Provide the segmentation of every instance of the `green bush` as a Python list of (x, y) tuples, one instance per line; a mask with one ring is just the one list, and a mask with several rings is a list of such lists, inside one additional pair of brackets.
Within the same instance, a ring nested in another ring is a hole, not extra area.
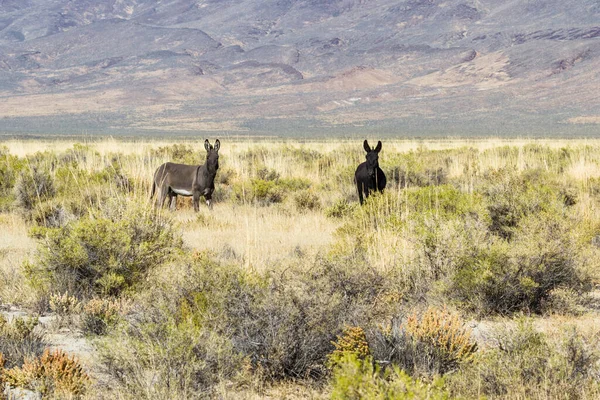
[[(246, 287), (250, 283), (239, 269), (228, 269), (220, 266), (201, 254), (191, 261), (187, 258), (174, 260), (174, 266), (166, 265), (169, 271), (182, 267), (183, 274), (170, 274), (166, 281), (156, 281), (147, 292), (141, 292), (137, 298), (137, 312), (124, 323), (118, 325), (99, 342), (101, 356), (114, 380), (117, 392), (137, 393), (147, 399), (160, 398), (175, 398), (182, 399), (202, 397), (200, 393), (208, 393), (222, 379), (231, 379), (239, 374), (245, 361), (242, 355), (236, 350), (229, 334), (230, 330), (223, 318), (227, 310), (220, 308), (228, 306), (235, 308), (240, 297), (251, 296), (253, 292)], [(149, 374), (153, 376), (152, 380), (146, 379)]]
[(120, 163), (118, 159), (113, 159), (109, 165), (108, 165), (102, 170), (92, 175), (91, 179), (100, 183), (106, 183), (111, 187), (116, 188), (121, 191), (126, 193), (133, 191), (133, 185), (130, 179), (126, 175), (123, 171)]
[(341, 357), (333, 372), (331, 394), (331, 399), (356, 399), (407, 400), (411, 399), (416, 400), (424, 399), (439, 400), (446, 400), (451, 398), (450, 394), (444, 387), (444, 380), (440, 378), (427, 382), (412, 378), (405, 372), (396, 366), (386, 369), (384, 373), (378, 368), (374, 367), (372, 358), (361, 359), (355, 353), (348, 353)]
[(9, 368), (22, 365), (26, 358), (42, 354), (45, 347), (45, 343), (41, 334), (34, 329), (38, 324), (39, 320), (36, 318), (24, 318), (18, 317), (9, 322), (4, 316), (0, 314), (0, 354), (2, 354), (5, 362), (5, 367)]
[[(249, 186), (242, 183), (236, 184), (233, 189), (233, 194), (238, 201), (252, 201), (264, 205), (283, 202), (290, 193), (304, 190), (309, 188), (310, 184), (307, 180), (299, 178), (263, 179), (252, 179)], [(316, 203), (313, 197), (309, 203), (310, 206), (316, 207)]]
[(309, 190), (302, 190), (304, 191), (297, 192), (294, 196), (294, 200), (297, 211), (313, 210), (317, 210), (321, 208), (321, 203), (319, 197), (313, 192)]
[(207, 390), (215, 385), (219, 378), (236, 379), (242, 366), (264, 380), (323, 378), (327, 372), (327, 357), (334, 349), (332, 342), (350, 321), (359, 321), (368, 327), (379, 314), (380, 307), (388, 306), (375, 301), (385, 290), (386, 280), (364, 265), (346, 268), (344, 264), (318, 259), (311, 269), (304, 264), (290, 265), (284, 274), (277, 272), (258, 274), (236, 265), (220, 265), (201, 252), (191, 260), (176, 260), (181, 272), (180, 276), (169, 275), (168, 281), (153, 282), (151, 291), (143, 292), (140, 311), (123, 326), (124, 332), (112, 331), (106, 339), (104, 355), (124, 384), (147, 385), (140, 378), (146, 375), (135, 370), (152, 370), (156, 377), (156, 384), (150, 390), (168, 390), (163, 386), (168, 380), (170, 389), (180, 393)]
[(357, 203), (350, 203), (345, 199), (340, 199), (332, 205), (325, 209), (325, 215), (330, 218), (343, 218), (348, 216), (352, 214), (357, 208)]
[(30, 211), (37, 205), (53, 197), (56, 192), (53, 180), (49, 173), (44, 170), (33, 167), (28, 171), (25, 171), (20, 175), (15, 184), (15, 194), (17, 205), (26, 211)]
[(575, 199), (556, 183), (551, 175), (540, 170), (532, 170), (519, 174), (508, 169), (501, 169), (487, 174), (482, 192), (488, 201), (488, 211), (491, 219), (490, 230), (501, 237), (507, 239), (511, 239), (515, 228), (523, 218), (542, 212), (559, 212), (565, 204), (574, 205)]
[(264, 203), (279, 203), (283, 201), (284, 197), (284, 192), (282, 188), (278, 186), (275, 181), (258, 179), (255, 179), (251, 181), (252, 196), (253, 200)]
[(552, 291), (558, 288), (568, 288), (581, 293), (591, 290), (591, 277), (587, 272), (586, 261), (579, 256), (583, 249), (577, 242), (577, 221), (564, 216), (542, 213), (525, 219), (514, 233), (511, 243), (500, 241), (489, 243), (480, 243), (457, 260), (456, 269), (445, 294), (458, 300), (472, 310), (482, 314), (498, 313), (507, 314), (522, 311), (528, 311), (538, 313), (545, 311), (545, 305)]
[(592, 340), (586, 339), (576, 330), (568, 329), (553, 335), (554, 339), (536, 330), (530, 320), (522, 318), (496, 330), (490, 340), (498, 344), (479, 354), (473, 363), (465, 366), (457, 373), (447, 376), (447, 383), (453, 394), (458, 397), (477, 398), (484, 396), (491, 398), (564, 398), (568, 399), (595, 398), (600, 391), (600, 386), (596, 380), (600, 371), (597, 364), (600, 355)]
[(38, 248), (37, 262), (28, 265), (28, 274), (33, 281), (42, 282), (46, 287), (59, 292), (70, 292), (78, 296), (105, 295), (116, 295), (144, 280), (148, 271), (168, 259), (170, 255), (181, 247), (181, 241), (168, 218), (151, 210), (135, 206), (118, 206), (104, 205), (104, 209), (97, 215), (91, 215), (70, 222), (64, 227), (47, 230)]
[(109, 328), (115, 326), (119, 320), (121, 308), (119, 304), (115, 301), (99, 298), (89, 300), (82, 308), (81, 319), (81, 328), (85, 334), (102, 335), (106, 333)]

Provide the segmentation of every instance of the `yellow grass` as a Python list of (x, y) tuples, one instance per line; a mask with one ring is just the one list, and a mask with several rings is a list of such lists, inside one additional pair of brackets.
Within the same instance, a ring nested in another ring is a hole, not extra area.
[(25, 223), (20, 216), (14, 213), (0, 213), (0, 304), (13, 304), (28, 298), (30, 291), (26, 286), (22, 275), (20, 266), (23, 261), (32, 255), (36, 245), (35, 241), (29, 238), (27, 234), (28, 229)]
[[(179, 225), (185, 245), (193, 250), (210, 251), (219, 259), (243, 264), (246, 268), (259, 271), (284, 264), (285, 260), (301, 255), (312, 256), (320, 252), (332, 251), (334, 242), (341, 240), (334, 234), (344, 221), (326, 217), (324, 209), (299, 212), (291, 201), (268, 206), (230, 201), (216, 202), (211, 212), (201, 202), (201, 212), (195, 213), (190, 205), (190, 200), (179, 197), (177, 212), (165, 210)], [(464, 191), (470, 191), (475, 175), (510, 166), (522, 170), (533, 168), (550, 169), (553, 161), (540, 158), (525, 148), (532, 144), (556, 149), (565, 148), (578, 148), (577, 157), (568, 160), (560, 179), (573, 183), (578, 198), (574, 207), (578, 213), (596, 218), (599, 213), (597, 195), (592, 194), (592, 184), (600, 175), (600, 139), (561, 140), (545, 139), (493, 139), (404, 140), (383, 140), (382, 164), (398, 153), (423, 150), (441, 150), (471, 148), (478, 152), (474, 158), (466, 152), (457, 154), (447, 161), (448, 176), (459, 181)], [(314, 187), (324, 208), (341, 199), (356, 199), (352, 173), (341, 173), (337, 181), (328, 174), (351, 170), (365, 158), (361, 139), (314, 140), (306, 141), (295, 140), (234, 138), (221, 137), (221, 172), (228, 170), (235, 171), (235, 178), (247, 185), (256, 175), (257, 165), (248, 162), (244, 155), (248, 150), (264, 149), (265, 153), (254, 160), (259, 166), (276, 170), (282, 178), (307, 178)], [(142, 202), (150, 202), (148, 196), (153, 173), (160, 163), (170, 160), (168, 156), (150, 157), (152, 150), (175, 144), (186, 144), (198, 149), (198, 163), (204, 160), (204, 137), (193, 140), (119, 140), (114, 138), (90, 140), (11, 140), (0, 142), (0, 146), (6, 146), (12, 154), (22, 157), (43, 151), (62, 152), (72, 149), (75, 142), (90, 146), (91, 150), (79, 162), (79, 168), (96, 171), (104, 169), (114, 154), (131, 155), (123, 161), (122, 168), (127, 176), (142, 184), (132, 196)], [(28, 225), (17, 212), (0, 212), (0, 303), (25, 303), (30, 293), (19, 266), (33, 255), (37, 243), (27, 235)], [(399, 264), (398, 259), (408, 260), (415, 257), (419, 246), (393, 229), (382, 228), (375, 232), (375, 241), (369, 244), (367, 255), (372, 266), (382, 271)], [(264, 389), (262, 393), (229, 386), (225, 382), (216, 390), (223, 399), (288, 398), (323, 398), (323, 392), (293, 384)], [(564, 324), (576, 325), (583, 332), (593, 334), (598, 318), (596, 314), (578, 317), (536, 318), (536, 326), (549, 333), (558, 333)], [(314, 150), (329, 157), (333, 166), (327, 173), (316, 165), (294, 158), (284, 152), (284, 148)], [(93, 189), (93, 182), (77, 182), (72, 196), (80, 196)], [(388, 191), (398, 198), (405, 195), (405, 191), (391, 186)], [(509, 158), (506, 154), (506, 145), (517, 149)], [(373, 146), (379, 138), (369, 138)], [(321, 185), (333, 185), (321, 191)]]
[[(134, 154), (145, 154), (149, 148), (156, 148), (177, 144), (186, 144), (196, 146), (201, 153), (203, 149), (204, 137), (200, 137), (196, 140), (186, 139), (165, 140), (161, 139), (151, 140), (147, 139), (133, 140), (128, 139), (122, 140), (114, 137), (97, 139), (92, 137), (71, 139), (30, 140), (16, 139), (1, 141), (0, 145), (6, 146), (11, 153), (20, 157), (42, 151), (63, 151), (71, 148), (75, 142), (91, 146), (102, 155), (113, 153)], [(600, 139), (589, 138), (575, 139), (513, 139), (493, 138), (477, 139), (384, 139), (383, 152), (403, 152), (422, 148), (428, 150), (440, 150), (467, 147), (471, 147), (481, 151), (506, 146), (522, 147), (526, 145), (535, 144), (552, 148), (587, 146), (600, 146)], [(269, 149), (275, 149), (284, 144), (298, 148), (302, 147), (314, 149), (320, 152), (334, 152), (342, 147), (351, 146), (360, 153), (362, 149), (362, 139), (326, 139), (320, 140), (276, 139), (237, 136), (229, 137), (215, 134), (213, 138), (220, 138), (224, 145), (221, 150), (221, 154), (232, 154), (260, 146)], [(372, 144), (381, 139), (377, 137), (366, 137)]]
[[(181, 226), (185, 242), (190, 248), (198, 250), (211, 250), (224, 257), (236, 257), (254, 268), (271, 264), (299, 250), (314, 253), (328, 246), (339, 222), (326, 218), (322, 210), (298, 213), (287, 205), (264, 207), (249, 204), (237, 205), (229, 202), (217, 203), (212, 214), (203, 208), (199, 218), (189, 207), (190, 201), (180, 197), (178, 201), (181, 209), (173, 214)], [(308, 179), (317, 186), (330, 179), (312, 165), (304, 165), (281, 152), (282, 148), (313, 150), (332, 157), (336, 169), (354, 165), (354, 160), (348, 160), (348, 154), (354, 154), (356, 160), (363, 160), (362, 140), (352, 139), (322, 140), (305, 141), (278, 139), (247, 139), (238, 137), (229, 139), (224, 137), (221, 148), (221, 170), (232, 169), (243, 179), (253, 178), (255, 172), (240, 155), (249, 150), (264, 149), (266, 155), (258, 160), (265, 167), (276, 170), (282, 177), (300, 177)], [(140, 182), (146, 182), (147, 193), (141, 195), (142, 201), (146, 201), (153, 173), (160, 162), (168, 161), (168, 157), (150, 162), (150, 151), (175, 144), (186, 144), (198, 149), (198, 160), (202, 163), (204, 155), (203, 138), (172, 141), (164, 140), (121, 140), (114, 138), (93, 139), (86, 140), (8, 140), (0, 143), (8, 148), (10, 153), (22, 157), (43, 151), (62, 152), (72, 148), (75, 142), (89, 146), (94, 152), (87, 152), (85, 159), (79, 160), (80, 168), (98, 171), (105, 166), (112, 154), (135, 155), (122, 166), (127, 175)], [(486, 139), (384, 140), (382, 162), (392, 154), (422, 150), (442, 150), (468, 147), (480, 151), (477, 157), (478, 173), (512, 164), (522, 170), (540, 162), (531, 158), (531, 153), (523, 151), (524, 146), (534, 144), (552, 148), (593, 146), (600, 147), (600, 139), (559, 140), (547, 139), (511, 139), (492, 138)], [(27, 238), (25, 224), (15, 215), (2, 215), (1, 223), (5, 232), (0, 238), (0, 249), (6, 256), (0, 263), (4, 269), (10, 269), (27, 255), (33, 247), (32, 241)], [(596, 160), (583, 155), (571, 162), (566, 171), (567, 176), (583, 183), (577, 207), (584, 207), (586, 212), (596, 212), (596, 203), (585, 192), (585, 184), (590, 179), (600, 177), (600, 166)], [(378, 246), (370, 248), (373, 258), (381, 268), (412, 252), (411, 244), (399, 237), (381, 232)], [(448, 168), (449, 177), (467, 176), (476, 172), (465, 170), (465, 165), (472, 161), (462, 156), (451, 158)], [(355, 196), (351, 175), (343, 182), (339, 182), (339, 197)], [(516, 159), (510, 160), (502, 151), (503, 146), (511, 146), (519, 149)], [(79, 186), (73, 195), (81, 194), (93, 188), (89, 182), (78, 182)], [(324, 197), (325, 206), (337, 199)], [(377, 138), (372, 138), (370, 143), (375, 145)]]
[(202, 209), (200, 220), (206, 219), (206, 222), (198, 223), (198, 218), (192, 210), (188, 209), (177, 212), (176, 219), (182, 226), (184, 243), (193, 249), (214, 251), (222, 258), (235, 258), (242, 261), (248, 268), (259, 269), (290, 257), (296, 252), (314, 253), (327, 246), (331, 241), (333, 232), (338, 224), (324, 216), (323, 212), (291, 213), (282, 208), (274, 207), (267, 208), (249, 205), (237, 206), (217, 203), (212, 212)]

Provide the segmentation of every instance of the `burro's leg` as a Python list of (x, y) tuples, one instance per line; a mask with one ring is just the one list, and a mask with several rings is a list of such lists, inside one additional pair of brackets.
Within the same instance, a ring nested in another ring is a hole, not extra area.
[(364, 196), (367, 200), (370, 195), (372, 190), (370, 185), (368, 184), (364, 184), (363, 188), (364, 190)]
[(194, 192), (193, 197), (193, 201), (194, 211), (197, 212), (199, 211), (199, 203), (200, 193), (198, 192)]
[(177, 198), (177, 194), (175, 193), (170, 193), (169, 196), (169, 208), (173, 211), (177, 210), (176, 209)]
[(360, 204), (362, 205), (364, 200), (363, 198), (362, 185), (361, 183), (357, 181), (356, 183), (359, 199)]
[(158, 208), (162, 208), (169, 191), (168, 187), (164, 186), (162, 187), (161, 187), (159, 195), (157, 199), (157, 206)]
[(209, 209), (212, 210), (212, 194), (214, 189), (212, 188), (206, 188), (203, 194), (206, 201), (206, 203)]

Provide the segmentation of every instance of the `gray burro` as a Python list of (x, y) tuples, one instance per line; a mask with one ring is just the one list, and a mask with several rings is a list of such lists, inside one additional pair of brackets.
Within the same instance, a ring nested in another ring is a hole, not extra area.
[(164, 201), (168, 196), (169, 200), (168, 206), (175, 210), (176, 208), (176, 199), (178, 195), (187, 196), (193, 196), (194, 211), (199, 211), (199, 200), (200, 196), (204, 196), (208, 207), (212, 208), (211, 200), (214, 189), (214, 182), (219, 165), (218, 165), (220, 142), (217, 138), (213, 147), (206, 139), (204, 144), (207, 152), (206, 161), (203, 165), (194, 165), (178, 164), (170, 162), (165, 163), (158, 167), (154, 175), (154, 179), (150, 198), (152, 199), (157, 189), (159, 193), (157, 199), (156, 206), (160, 208), (164, 205)]

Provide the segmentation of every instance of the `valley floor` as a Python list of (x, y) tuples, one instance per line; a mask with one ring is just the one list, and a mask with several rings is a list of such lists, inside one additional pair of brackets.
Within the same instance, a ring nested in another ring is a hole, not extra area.
[[(388, 175), (388, 190), (360, 208), (352, 181), (354, 169), (365, 158), (361, 143), (338, 140), (316, 142), (223, 140), (214, 209), (194, 212), (189, 199), (178, 198), (178, 210), (152, 213), (148, 187), (154, 169), (167, 159), (190, 164), (205, 157), (200, 143), (122, 142), (112, 139), (81, 144), (67, 141), (7, 141), (0, 144), (0, 171), (6, 179), (0, 186), (0, 311), (11, 325), (18, 318), (38, 317), (35, 330), (46, 347), (75, 355), (94, 383), (85, 398), (157, 398), (167, 393), (178, 399), (204, 388), (213, 398), (360, 398), (366, 389), (346, 384), (351, 364), (333, 367), (326, 380), (313, 378), (326, 370), (320, 351), (332, 352), (349, 325), (363, 327), (373, 357), (382, 357), (381, 343), (406, 337), (411, 315), (418, 321), (430, 309), (438, 310), (442, 326), (447, 311), (461, 320), (460, 334), (467, 332), (477, 344), (476, 371), (462, 362), (447, 370), (386, 360), (410, 372), (416, 385), (424, 385), (432, 396), (438, 392), (432, 377), (445, 374), (445, 388), (454, 398), (550, 398), (564, 389), (564, 398), (592, 398), (600, 393), (597, 379), (600, 375), (600, 257), (596, 241), (600, 234), (600, 140), (413, 140), (385, 142), (379, 163)], [(23, 176), (35, 177), (43, 169), (53, 183), (52, 194), (33, 193), (33, 205), (24, 204)], [(60, 248), (76, 244), (88, 252), (74, 283), (57, 275), (61, 269), (66, 275), (80, 247), (63, 254)], [(141, 265), (152, 260), (138, 277), (118, 276), (119, 256)], [(377, 373), (360, 378), (372, 393), (399, 382)], [(88, 323), (90, 303), (102, 302), (102, 325), (97, 332)], [(88, 266), (98, 275), (105, 264), (94, 264), (98, 258), (115, 269), (83, 288)], [(191, 348), (169, 347), (188, 334), (203, 338)], [(71, 311), (56, 306), (58, 297), (66, 293), (75, 297)], [(176, 365), (177, 357), (191, 357), (194, 371)], [(184, 375), (190, 379), (174, 389), (165, 384)], [(169, 361), (183, 372), (173, 374), (159, 364)], [(508, 373), (497, 368), (508, 359), (516, 360)], [(549, 367), (536, 362), (535, 353), (552, 360)], [(22, 365), (25, 359), (20, 352), (9, 365)], [(113, 242), (132, 248), (121, 254)], [(478, 378), (479, 393), (467, 384)], [(222, 354), (202, 349), (207, 342)], [(119, 317), (106, 317), (113, 306)], [(413, 333), (412, 340), (430, 343)], [(531, 383), (525, 369), (539, 381)], [(301, 356), (289, 358), (293, 348)]]

